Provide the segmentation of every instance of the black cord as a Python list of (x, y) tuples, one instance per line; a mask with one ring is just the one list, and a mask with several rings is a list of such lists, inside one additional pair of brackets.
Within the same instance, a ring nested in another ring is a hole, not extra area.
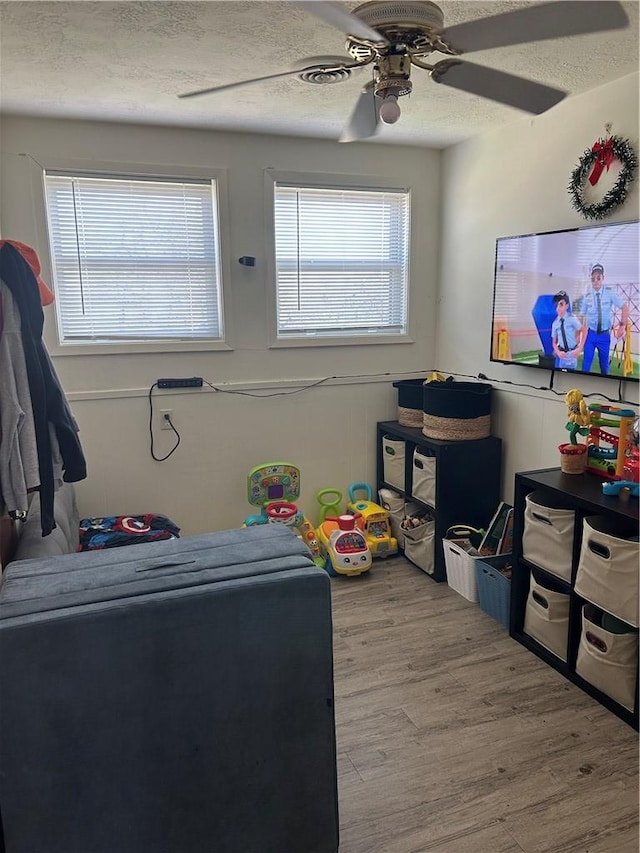
[[(421, 371), (417, 370), (398, 373), (386, 373), (328, 376), (293, 389), (267, 393), (259, 393), (234, 389), (229, 389), (215, 385), (203, 378), (202, 382), (215, 392), (245, 396), (256, 398), (264, 398), (293, 395), (317, 387), (331, 380), (367, 378), (404, 375), (408, 373), (412, 375), (438, 373), (447, 374), (447, 372), (435, 369)], [(567, 392), (555, 390), (553, 386), (555, 371), (552, 369), (549, 386), (537, 386), (527, 383), (519, 383), (508, 380), (502, 380), (491, 378), (482, 372), (475, 375), (461, 374), (449, 374), (450, 378), (456, 377), (487, 381), (496, 384), (508, 385), (536, 390), (549, 392), (559, 397), (565, 397)], [(149, 388), (149, 427), (151, 456), (155, 461), (162, 462), (169, 458), (179, 446), (181, 438), (169, 416), (165, 418), (178, 439), (168, 454), (162, 457), (157, 457), (154, 452), (152, 391), (157, 387), (157, 381)], [(635, 405), (634, 401), (627, 401), (622, 398), (622, 384), (625, 380), (621, 378), (619, 382), (618, 399), (613, 399), (599, 392), (584, 394), (583, 398), (597, 397), (612, 403), (625, 403), (631, 405)]]
[[(432, 373), (441, 373), (446, 376), (447, 371), (435, 369), (420, 371), (406, 371), (402, 373), (390, 372), (372, 374), (342, 375), (329, 376), (290, 390), (270, 393), (256, 393), (248, 391), (229, 389), (214, 385), (203, 378), (203, 383), (216, 392), (260, 398), (287, 396), (311, 389), (331, 380), (367, 378), (375, 378), (394, 375), (395, 376), (409, 374), (413, 375), (421, 373), (425, 375)], [(556, 390), (553, 386), (555, 371), (552, 369), (550, 383), (546, 386), (535, 386), (529, 383), (521, 383), (487, 377), (483, 372), (473, 375), (453, 373), (455, 374), (447, 374), (453, 377), (484, 380), (496, 384), (508, 385), (536, 390), (549, 392), (559, 397), (564, 397), (566, 392)], [(620, 377), (618, 398), (614, 399), (599, 392), (593, 392), (589, 394), (583, 394), (584, 398), (596, 397), (612, 403), (624, 403), (630, 405), (638, 405), (632, 401), (625, 400), (622, 396), (622, 385), (625, 379)]]
[(181, 438), (178, 432), (172, 422), (170, 416), (165, 416), (166, 420), (177, 437), (177, 441), (171, 450), (164, 457), (157, 457), (154, 452), (153, 419), (153, 410), (152, 395), (153, 389), (157, 387), (157, 382), (150, 387), (148, 396), (149, 402), (149, 422), (150, 444), (150, 450), (152, 458), (156, 461), (161, 462), (166, 460), (173, 454), (180, 444)]
[(345, 378), (346, 377), (329, 376), (300, 387), (285, 391), (281, 391), (270, 393), (256, 393), (233, 389), (227, 389), (216, 386), (204, 379), (203, 382), (215, 392), (233, 394), (258, 398), (265, 398), (281, 396), (286, 396), (298, 393), (320, 385), (333, 379)]
[[(456, 374), (451, 375), (464, 378), (485, 380), (497, 384), (512, 385), (512, 386), (529, 388), (533, 390), (547, 391), (557, 396), (564, 397), (567, 392), (555, 390), (552, 386), (552, 381), (551, 382), (549, 386), (536, 386), (525, 383), (518, 383), (507, 380), (501, 380), (489, 377), (482, 373), (476, 375)], [(582, 395), (585, 399), (594, 397), (603, 399), (612, 403), (624, 403), (630, 405), (637, 405), (637, 402), (626, 400), (622, 398), (622, 384), (625, 380), (621, 377), (618, 399), (611, 398), (599, 392), (594, 392)], [(552, 380), (554, 375), (555, 371), (552, 371)]]

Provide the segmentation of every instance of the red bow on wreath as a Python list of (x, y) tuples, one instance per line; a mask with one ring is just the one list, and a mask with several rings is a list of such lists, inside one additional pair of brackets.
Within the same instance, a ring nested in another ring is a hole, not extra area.
[(597, 184), (602, 172), (606, 166), (607, 172), (615, 157), (613, 150), (614, 141), (614, 137), (610, 137), (605, 141), (597, 140), (592, 147), (592, 152), (596, 153), (597, 157), (593, 167), (592, 173), (589, 177), (589, 182), (593, 187)]

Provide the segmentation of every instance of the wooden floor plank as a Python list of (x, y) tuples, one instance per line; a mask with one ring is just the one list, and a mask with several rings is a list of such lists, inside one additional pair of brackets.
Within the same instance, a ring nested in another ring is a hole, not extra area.
[(437, 584), (400, 556), (378, 563), (362, 578), (332, 578), (336, 713), (342, 853), (584, 853), (638, 853), (638, 740), (636, 732), (509, 637), (504, 628), (444, 584)]

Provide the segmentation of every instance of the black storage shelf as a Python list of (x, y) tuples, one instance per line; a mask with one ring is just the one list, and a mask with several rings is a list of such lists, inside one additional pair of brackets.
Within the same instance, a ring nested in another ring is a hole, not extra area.
[(553, 586), (557, 587), (558, 591), (568, 594), (572, 594), (572, 584), (555, 574), (534, 563), (532, 563), (521, 557), (520, 558), (520, 562), (522, 566), (528, 569), (528, 571), (534, 571), (539, 576), (544, 579), (546, 578)]
[[(438, 582), (446, 582), (447, 578), (442, 541), (448, 528), (456, 524), (465, 524), (484, 529), (489, 523), (500, 501), (501, 458), (502, 448), (501, 439), (494, 437), (465, 441), (447, 441), (427, 438), (419, 428), (406, 427), (393, 420), (377, 423), (377, 488), (388, 488), (400, 494), (407, 500), (428, 508), (435, 519), (435, 562), (434, 573), (429, 577)], [(436, 494), (435, 507), (412, 495), (413, 452), (416, 448), (436, 459)], [(400, 489), (397, 485), (385, 482), (382, 439), (384, 435), (405, 442), (405, 466), (404, 489)]]
[(522, 632), (519, 637), (514, 637), (523, 645), (559, 672), (569, 679), (571, 672), (569, 664), (558, 657), (551, 652), (536, 640), (532, 637)]
[[(590, 474), (576, 475), (564, 474), (559, 467), (534, 471), (516, 473), (515, 478), (513, 559), (510, 617), (510, 636), (535, 654), (625, 722), (638, 730), (639, 726), (637, 679), (636, 674), (636, 700), (634, 710), (630, 711), (581, 677), (575, 670), (576, 661), (582, 628), (581, 620), (582, 606), (586, 601), (574, 589), (582, 538), (583, 519), (590, 515), (604, 516), (618, 521), (639, 523), (638, 499), (602, 495), (602, 479)], [(522, 542), (526, 496), (533, 491), (546, 493), (575, 511), (576, 515), (574, 534), (571, 583), (522, 558)], [(539, 576), (552, 580), (556, 587), (570, 595), (568, 647), (566, 664), (523, 631), (531, 569)]]

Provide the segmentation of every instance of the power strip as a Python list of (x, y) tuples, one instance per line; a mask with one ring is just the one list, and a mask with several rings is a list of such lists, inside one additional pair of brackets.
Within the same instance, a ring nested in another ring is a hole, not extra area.
[(161, 378), (157, 380), (157, 386), (159, 389), (182, 388), (199, 388), (203, 387), (203, 377), (192, 377), (190, 378)]

